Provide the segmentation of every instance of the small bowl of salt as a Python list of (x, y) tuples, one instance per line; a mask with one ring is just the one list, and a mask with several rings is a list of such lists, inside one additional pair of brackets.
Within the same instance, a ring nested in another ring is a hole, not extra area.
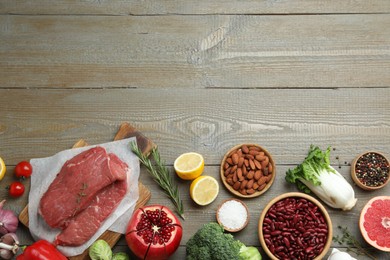
[(232, 198), (234, 199), (229, 199), (224, 201), (219, 207), (216, 214), (217, 222), (224, 227), (225, 230), (229, 232), (237, 232), (245, 228), (249, 221), (249, 212), (247, 207), (245, 203), (240, 200)]

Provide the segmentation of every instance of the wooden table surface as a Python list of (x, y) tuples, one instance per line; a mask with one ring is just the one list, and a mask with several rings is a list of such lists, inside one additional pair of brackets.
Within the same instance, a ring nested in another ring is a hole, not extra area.
[[(192, 151), (204, 155), (206, 165), (204, 174), (219, 178), (219, 165), (226, 151), (238, 143), (258, 143), (271, 152), (276, 162), (277, 176), (273, 186), (261, 197), (246, 200), (251, 216), (249, 226), (234, 236), (246, 244), (260, 248), (257, 231), (258, 219), (266, 203), (279, 194), (296, 190), (295, 186), (286, 183), (284, 179), (286, 170), (294, 167), (304, 159), (311, 143), (324, 148), (332, 145), (331, 162), (351, 184), (350, 163), (360, 153), (367, 150), (378, 150), (390, 157), (390, 0), (325, 1), (319, 0), (276, 1), (254, 0), (235, 1), (231, 0), (167, 1), (95, 1), (1, 0), (0, 5), (0, 154), (7, 166), (7, 175), (0, 183), (0, 199), (8, 199), (7, 207), (19, 212), (26, 206), (30, 182), (26, 180), (27, 192), (19, 199), (9, 198), (5, 188), (13, 180), (12, 173), (15, 165), (22, 160), (50, 156), (73, 145), (81, 137), (93, 145), (112, 140), (121, 122), (130, 122), (158, 145), (162, 157), (171, 170), (175, 158), (182, 153)], [(184, 259), (186, 241), (204, 224), (215, 220), (216, 209), (222, 201), (233, 196), (221, 185), (220, 193), (212, 204), (202, 207), (195, 205), (189, 195), (189, 182), (176, 179), (185, 205), (184, 235), (179, 248), (171, 259)], [(353, 185), (358, 201), (351, 211), (345, 212), (326, 207), (332, 219), (335, 235), (339, 234), (338, 225), (345, 226), (365, 245), (358, 228), (360, 210), (371, 197), (390, 194), (390, 185), (380, 190), (368, 193)], [(142, 166), (140, 179), (152, 192), (151, 202), (173, 207)], [(18, 233), (22, 244), (33, 243), (27, 228), (20, 227)], [(123, 238), (115, 245), (115, 251), (129, 251)], [(390, 255), (370, 248), (377, 259), (389, 259)], [(332, 242), (332, 246), (345, 251), (346, 247)]]

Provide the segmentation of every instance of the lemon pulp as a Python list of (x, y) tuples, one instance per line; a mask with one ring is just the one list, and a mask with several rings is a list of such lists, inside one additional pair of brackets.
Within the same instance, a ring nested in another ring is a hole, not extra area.
[(190, 195), (194, 202), (201, 206), (207, 205), (213, 202), (216, 198), (219, 192), (219, 185), (216, 179), (210, 176), (201, 176), (197, 178), (191, 183), (190, 190)]
[(203, 172), (204, 168), (204, 161), (203, 156), (198, 153), (192, 152), (188, 152), (190, 153), (185, 153), (181, 155), (175, 160), (174, 164), (174, 168), (176, 173), (181, 179), (188, 180), (193, 180), (200, 176)]

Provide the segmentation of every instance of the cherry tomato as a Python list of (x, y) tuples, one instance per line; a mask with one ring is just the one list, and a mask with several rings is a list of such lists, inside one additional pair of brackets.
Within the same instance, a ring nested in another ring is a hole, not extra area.
[(23, 184), (21, 182), (15, 181), (16, 182), (12, 182), (9, 188), (9, 195), (13, 197), (18, 197), (22, 196), (25, 190), (25, 188)]
[(22, 161), (17, 164), (14, 171), (17, 178), (27, 178), (31, 176), (32, 172), (32, 166), (29, 162), (25, 161)]

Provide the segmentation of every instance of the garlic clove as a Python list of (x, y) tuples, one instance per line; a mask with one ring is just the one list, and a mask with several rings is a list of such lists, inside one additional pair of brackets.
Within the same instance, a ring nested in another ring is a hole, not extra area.
[(4, 203), (5, 205), (6, 200), (4, 200), (0, 202), (0, 235), (3, 235), (7, 233), (12, 233), (16, 232), (18, 225), (19, 221), (17, 217), (13, 211), (11, 210), (7, 210), (3, 209)]
[(6, 259), (4, 260), (12, 259), (12, 258), (14, 255), (15, 254), (11, 251), (6, 249), (0, 249), (0, 259)]

